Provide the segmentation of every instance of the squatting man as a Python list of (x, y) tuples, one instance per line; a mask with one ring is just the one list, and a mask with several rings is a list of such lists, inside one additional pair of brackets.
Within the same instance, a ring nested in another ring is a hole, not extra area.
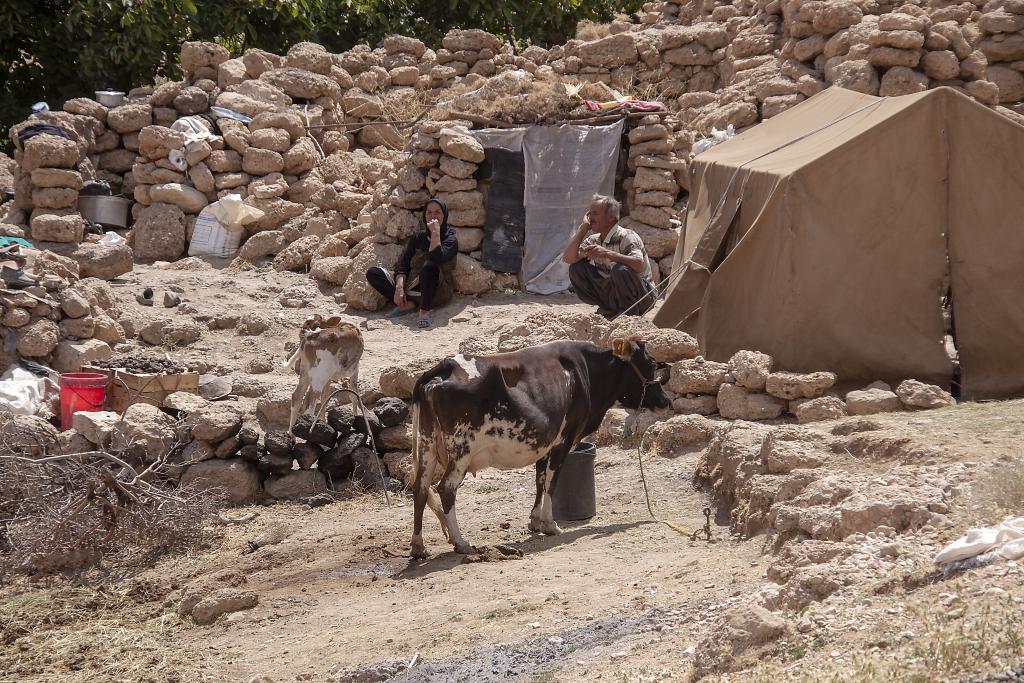
[(637, 233), (618, 224), (621, 211), (621, 204), (613, 198), (595, 194), (588, 211), (563, 253), (563, 261), (570, 265), (570, 282), (577, 296), (585, 303), (598, 306), (598, 313), (609, 319), (621, 314), (643, 315), (655, 304), (654, 288), (651, 279), (651, 268), (643, 242)]

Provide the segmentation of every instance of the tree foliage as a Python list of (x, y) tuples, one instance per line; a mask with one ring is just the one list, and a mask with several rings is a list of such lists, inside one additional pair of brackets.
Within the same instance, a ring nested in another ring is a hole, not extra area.
[(375, 44), (392, 32), (415, 36), (435, 45), (450, 28), (480, 28), (523, 43), (554, 44), (573, 34), (579, 19), (609, 20), (616, 12), (638, 10), (639, 0), (13, 0), (6, 0), (0, 27), (0, 125), (4, 130), (26, 116), (33, 101), (46, 100), (55, 108), (70, 97), (89, 96), (96, 90), (109, 87), (126, 91), (134, 86), (152, 84), (156, 79), (180, 77), (177, 61), (181, 42), (188, 40), (217, 40), (236, 55), (253, 46), (282, 54), (289, 46), (301, 41), (319, 42), (332, 51), (343, 51), (359, 43)]

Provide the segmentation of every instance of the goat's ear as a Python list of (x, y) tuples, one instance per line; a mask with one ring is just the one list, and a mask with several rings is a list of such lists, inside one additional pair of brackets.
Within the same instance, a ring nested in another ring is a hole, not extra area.
[(615, 339), (612, 343), (612, 351), (614, 356), (623, 360), (629, 360), (632, 352), (632, 342), (628, 339)]
[(326, 320), (323, 326), (327, 328), (331, 328), (338, 327), (341, 322), (341, 316), (333, 316)]

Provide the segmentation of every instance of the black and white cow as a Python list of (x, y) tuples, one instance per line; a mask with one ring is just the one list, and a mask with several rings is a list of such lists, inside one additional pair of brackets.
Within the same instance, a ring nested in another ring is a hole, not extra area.
[[(587, 342), (556, 342), (508, 353), (474, 357), (459, 355), (444, 360), (421, 376), (413, 391), (414, 462), (415, 466), (414, 525), (411, 550), (414, 557), (426, 557), (422, 536), (422, 518), (425, 504), (429, 504), (441, 523), (441, 528), (458, 553), (475, 552), (460, 532), (454, 508), (457, 490), (466, 475), (487, 468), (516, 469), (536, 464), (536, 498), (530, 517), (529, 529), (547, 534), (561, 533), (554, 520), (550, 497), (566, 454), (583, 438), (597, 429), (608, 410), (618, 401), (627, 407), (665, 409), (670, 405), (656, 376), (657, 362), (645, 351), (642, 339), (616, 340), (611, 351)], [(441, 473), (436, 493), (432, 487), (437, 467)]]

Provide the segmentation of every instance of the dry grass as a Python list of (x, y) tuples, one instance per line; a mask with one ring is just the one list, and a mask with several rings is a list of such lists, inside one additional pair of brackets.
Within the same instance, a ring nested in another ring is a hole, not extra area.
[(996, 463), (983, 471), (972, 486), (970, 495), (971, 507), (985, 522), (994, 523), (1010, 515), (1020, 515), (1024, 510), (1024, 470), (1018, 460)]
[(40, 577), (56, 573), (78, 575), (105, 562), (109, 566), (134, 569), (148, 566), (165, 554), (190, 550), (204, 544), (209, 536), (205, 523), (222, 501), (218, 492), (174, 488), (150, 481), (160, 473), (166, 462), (158, 461), (141, 473), (121, 458), (131, 458), (127, 452), (118, 456), (100, 451), (76, 455), (52, 456), (37, 459), (8, 454), (0, 455), (0, 580), (8, 581), (20, 573)]
[(553, 81), (537, 81), (517, 76), (515, 72), (507, 72), (491, 78), (483, 85), (471, 91), (462, 89), (460, 93), (438, 107), (436, 118), (445, 118), (448, 110), (474, 114), (511, 124), (531, 125), (537, 123), (551, 123), (576, 118), (587, 111), (581, 99), (569, 95), (562, 83)]
[[(383, 113), (380, 119), (396, 121), (415, 121), (432, 109), (436, 103), (436, 97), (425, 92), (411, 89), (403, 89), (392, 93), (384, 94), (381, 98)], [(395, 142), (390, 148), (400, 150), (405, 149), (414, 128), (411, 124), (390, 126)]]
[(132, 681), (159, 683), (182, 683), (186, 681), (211, 681), (201, 653), (186, 652), (177, 644), (168, 628), (176, 617), (160, 618), (159, 603), (153, 603), (152, 587), (137, 582), (115, 591), (72, 586), (27, 590), (22, 587), (9, 587), (0, 593), (0, 673), (0, 679), (23, 681), (60, 681), (64, 683), (103, 681)]
[(610, 25), (599, 23), (589, 20), (582, 20), (577, 23), (576, 30), (576, 38), (585, 41), (591, 41), (606, 37), (610, 35)]
[[(910, 631), (916, 635), (910, 640), (893, 642), (894, 647), (855, 655), (850, 663), (822, 662), (823, 651), (786, 666), (777, 662), (764, 663), (753, 670), (729, 675), (727, 680), (751, 683), (777, 683), (783, 681), (797, 683), (921, 683), (955, 680), (979, 674), (1001, 671), (1008, 667), (1020, 666), (1024, 655), (1024, 614), (1014, 600), (995, 601), (974, 596), (966, 599), (962, 613), (952, 614), (940, 605), (920, 606), (912, 612), (915, 622)], [(808, 650), (807, 646), (797, 646), (798, 658), (804, 657)], [(709, 683), (726, 680), (726, 676), (702, 679)], [(839, 649), (846, 649), (838, 642), (833, 645)]]

